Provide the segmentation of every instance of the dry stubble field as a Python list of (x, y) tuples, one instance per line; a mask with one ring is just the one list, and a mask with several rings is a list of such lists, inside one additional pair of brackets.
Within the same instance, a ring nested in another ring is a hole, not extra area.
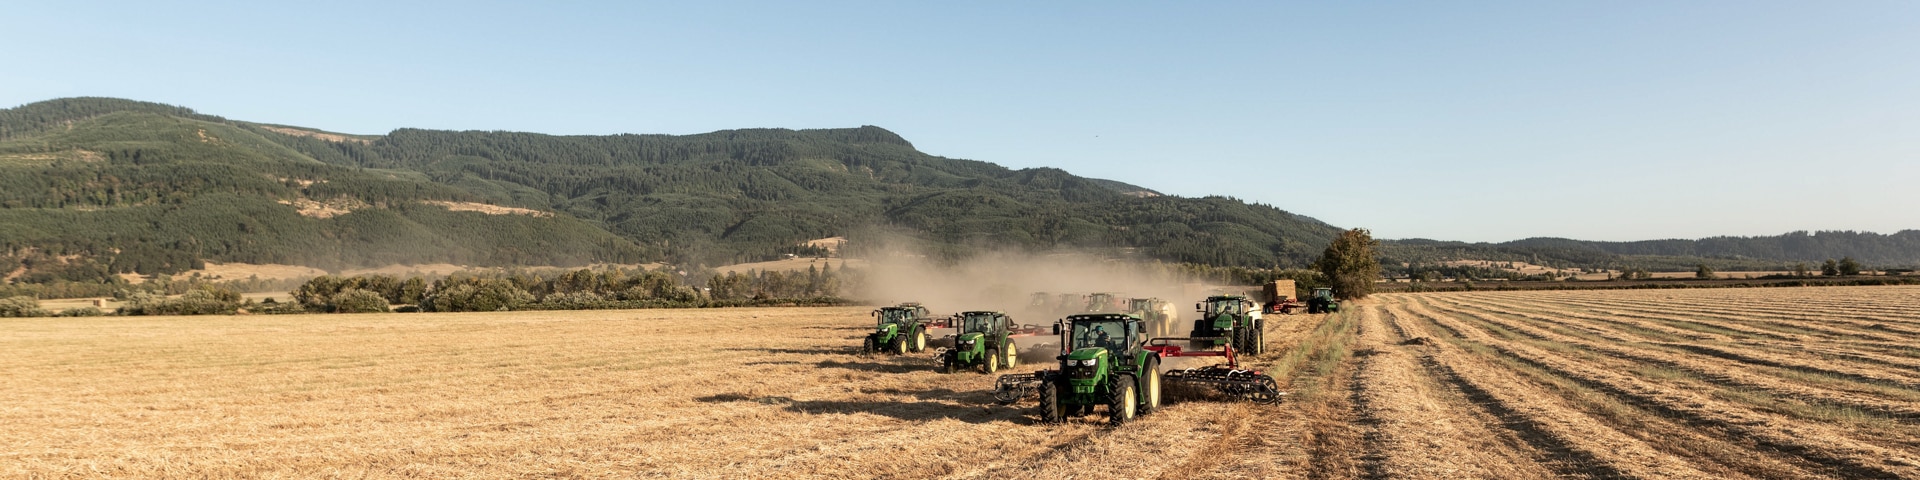
[(292, 316), (6, 319), (0, 327), (0, 477), (23, 477), (766, 477), (1258, 478), (1439, 477), (1488, 478), (1611, 477), (1667, 478), (1920, 477), (1920, 287), (1821, 288), (1382, 294), (1335, 315), (1271, 317), (1269, 354), (1255, 360), (1294, 394), (1274, 406), (1185, 401), (1116, 429), (1089, 418), (1055, 426), (1033, 424), (1030, 400), (1014, 407), (992, 405), (988, 375), (933, 373), (927, 357), (860, 356), (853, 349), (870, 321), (865, 308), (832, 308)]

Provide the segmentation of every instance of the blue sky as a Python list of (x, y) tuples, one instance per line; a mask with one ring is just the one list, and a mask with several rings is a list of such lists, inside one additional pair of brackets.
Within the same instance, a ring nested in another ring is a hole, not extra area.
[(1201, 5), (1160, 2), (835, 2), (829, 3), (457, 2), (206, 2), (0, 2), (0, 106), (68, 96), (109, 96), (176, 104), (231, 118), (375, 135), (400, 127), (530, 131), (555, 134), (690, 133), (749, 127), (819, 128), (876, 125), (896, 131), (930, 154), (989, 161), (1013, 168), (1049, 166), (1186, 196), (1227, 195), (1374, 232), (1377, 237), (1499, 241), (1540, 236), (1611, 240), (1778, 234), (1794, 230), (1895, 231), (1920, 227), (1920, 5), (1901, 1), (1815, 2), (1214, 2)]

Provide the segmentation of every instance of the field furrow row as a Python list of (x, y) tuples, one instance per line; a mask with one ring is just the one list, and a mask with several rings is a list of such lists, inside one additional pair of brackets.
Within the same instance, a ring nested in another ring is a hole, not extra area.
[(1433, 314), (1428, 318), (1471, 340), (1486, 345), (1509, 357), (1651, 408), (1655, 408), (1695, 424), (1710, 426), (1749, 437), (1767, 446), (1788, 452), (1847, 476), (1895, 478), (1920, 474), (1920, 460), (1908, 458), (1910, 452), (1892, 449), (1853, 439), (1842, 429), (1816, 423), (1796, 422), (1692, 391), (1664, 387), (1612, 368), (1576, 361), (1525, 343), (1502, 339), (1480, 327), (1469, 326), (1451, 315)]

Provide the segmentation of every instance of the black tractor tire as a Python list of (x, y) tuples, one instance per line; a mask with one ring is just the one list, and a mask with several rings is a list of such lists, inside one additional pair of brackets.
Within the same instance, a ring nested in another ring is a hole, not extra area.
[[(1212, 332), (1206, 327), (1206, 320), (1203, 319), (1194, 321), (1194, 327), (1189, 336), (1194, 338), (1211, 336)], [(1190, 343), (1197, 349), (1204, 349), (1211, 348), (1212, 341), (1200, 340), (1191, 340)]]
[(1136, 378), (1132, 375), (1120, 374), (1114, 377), (1112, 386), (1110, 390), (1111, 395), (1109, 405), (1109, 423), (1114, 426), (1118, 426), (1132, 420), (1138, 415), (1139, 395)]
[(862, 353), (869, 354), (876, 352), (879, 349), (875, 343), (875, 339), (871, 334), (863, 339)]
[(908, 345), (906, 344), (906, 340), (904, 336), (896, 336), (892, 342), (891, 341), (890, 350), (894, 353), (903, 355), (908, 352)]
[(956, 369), (955, 360), (955, 356), (950, 353), (941, 356), (939, 368), (939, 372), (945, 374), (950, 374), (955, 373)]
[(915, 328), (913, 334), (913, 340), (910, 346), (912, 351), (917, 353), (922, 352), (926, 349), (928, 340), (925, 330), (919, 328)]
[(1253, 344), (1252, 351), (1254, 355), (1264, 355), (1265, 351), (1264, 332), (1264, 319), (1256, 321), (1251, 336)]
[(1039, 399), (1040, 421), (1044, 423), (1062, 423), (1066, 418), (1065, 412), (1058, 400), (1058, 384), (1053, 381), (1043, 381), (1039, 389)]
[(997, 349), (987, 349), (980, 365), (984, 373), (991, 374), (999, 370), (1001, 361), (1003, 358)]
[(1159, 370), (1160, 359), (1150, 357), (1142, 373), (1143, 377), (1141, 391), (1143, 397), (1139, 411), (1140, 414), (1149, 414), (1159, 409), (1162, 402), (1162, 376)]

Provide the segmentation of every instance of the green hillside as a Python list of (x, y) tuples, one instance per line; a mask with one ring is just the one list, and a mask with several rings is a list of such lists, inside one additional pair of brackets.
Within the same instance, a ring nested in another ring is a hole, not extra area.
[[(71, 98), (0, 110), (0, 271), (27, 280), (103, 278), (107, 274), (178, 272), (204, 261), (297, 264), (333, 268), (425, 261), (486, 265), (571, 265), (584, 263), (665, 261), (715, 265), (805, 252), (801, 241), (838, 235), (860, 239), (882, 234), (912, 238), (934, 254), (960, 256), (984, 248), (1094, 248), (1174, 261), (1247, 266), (1304, 265), (1334, 235), (1334, 227), (1267, 206), (1225, 198), (1178, 199), (1125, 183), (1080, 177), (1050, 168), (1013, 170), (984, 162), (943, 158), (921, 153), (903, 138), (878, 127), (814, 130), (750, 129), (691, 135), (558, 136), (512, 132), (398, 130), (382, 136), (343, 136), (298, 127), (228, 120), (173, 106), (104, 98)], [(455, 211), (428, 202), (471, 202), (536, 210), (545, 215), (495, 215)]]

